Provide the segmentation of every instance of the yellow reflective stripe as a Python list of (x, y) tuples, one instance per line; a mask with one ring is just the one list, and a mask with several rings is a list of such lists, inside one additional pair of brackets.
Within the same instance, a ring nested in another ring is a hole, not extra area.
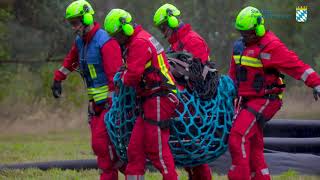
[(97, 102), (101, 100), (107, 99), (108, 95), (108, 93), (103, 93), (101, 94), (97, 94), (93, 96), (94, 101)]
[[(175, 85), (174, 82), (168, 72), (169, 72), (168, 69), (165, 64), (164, 61), (162, 54), (160, 54), (157, 56), (158, 60), (158, 65), (159, 63), (161, 73), (168, 79), (168, 82), (166, 82), (172, 85)], [(177, 93), (177, 90), (171, 90), (175, 93)]]
[(284, 84), (284, 82), (283, 78), (279, 77), (280, 83), (283, 84)]
[(152, 64), (152, 63), (151, 59), (150, 62), (149, 60), (145, 66), (145, 69), (149, 68)]
[(162, 54), (159, 54), (158, 57), (158, 61), (160, 68), (161, 73), (168, 79), (169, 83), (169, 84), (174, 85), (174, 83), (168, 72), (168, 69), (165, 64), (164, 61)]
[[(284, 93), (285, 92), (282, 92), (278, 95), (279, 99), (283, 99)], [(279, 77), (279, 78), (281, 85), (285, 83), (284, 82), (283, 78)]]
[(87, 89), (89, 98), (89, 100), (94, 100), (95, 102), (106, 99), (109, 95), (109, 88), (106, 84), (105, 86), (103, 86), (95, 88), (89, 88)]
[(94, 65), (92, 64), (88, 64), (88, 66), (90, 73), (91, 78), (93, 79), (97, 78), (97, 76)]
[(88, 88), (88, 92), (89, 94), (96, 93), (107, 92), (108, 91), (108, 87), (106, 86), (102, 87), (96, 88)]
[(93, 94), (91, 95), (97, 94), (104, 93), (109, 91), (108, 86), (100, 86), (102, 87), (94, 88), (88, 88), (88, 94)]
[(259, 59), (247, 56), (242, 56), (242, 57), (239, 55), (235, 55), (233, 56), (236, 64), (240, 64), (240, 56), (241, 58), (241, 65), (244, 65), (252, 67), (263, 67), (263, 65), (261, 61), (260, 59), (259, 61)]
[(281, 93), (278, 95), (279, 99), (283, 99), (284, 93), (283, 91), (282, 93)]

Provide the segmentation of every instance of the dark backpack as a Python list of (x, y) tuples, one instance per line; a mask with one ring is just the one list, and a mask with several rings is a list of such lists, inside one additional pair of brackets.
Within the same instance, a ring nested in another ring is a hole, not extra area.
[(168, 53), (167, 55), (170, 66), (170, 70), (174, 77), (177, 83), (186, 87), (189, 92), (194, 92), (196, 96), (204, 100), (207, 100), (215, 97), (217, 86), (218, 88), (219, 76), (218, 72), (214, 63), (209, 61), (205, 64), (201, 63), (201, 60), (193, 57), (192, 54), (185, 52), (176, 52), (172, 53)]

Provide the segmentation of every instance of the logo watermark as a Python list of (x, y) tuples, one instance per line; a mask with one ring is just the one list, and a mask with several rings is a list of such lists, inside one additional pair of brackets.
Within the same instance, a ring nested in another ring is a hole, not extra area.
[(275, 19), (284, 20), (293, 18), (294, 17), (290, 14), (282, 13), (277, 13), (267, 9), (262, 9), (261, 12), (262, 13), (264, 18), (266, 19), (270, 18), (271, 19)]
[(297, 6), (296, 9), (296, 21), (300, 23), (306, 22), (307, 20), (308, 11), (307, 11), (308, 9), (307, 8), (309, 7), (305, 6)]

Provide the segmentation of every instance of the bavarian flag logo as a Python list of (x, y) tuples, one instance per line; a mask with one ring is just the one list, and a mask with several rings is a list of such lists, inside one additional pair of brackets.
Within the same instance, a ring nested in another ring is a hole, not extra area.
[(300, 23), (308, 21), (307, 20), (307, 6), (299, 6), (297, 7), (296, 8), (296, 21)]

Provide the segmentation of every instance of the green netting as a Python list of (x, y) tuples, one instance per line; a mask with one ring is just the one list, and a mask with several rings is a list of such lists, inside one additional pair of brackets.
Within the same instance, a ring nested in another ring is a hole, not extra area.
[[(190, 93), (186, 90), (178, 92), (178, 97), (180, 101), (180, 105), (176, 110), (176, 117), (173, 122), (170, 129), (171, 133), (169, 144), (174, 157), (176, 165), (185, 166), (194, 166), (212, 161), (224, 153), (227, 149), (227, 139), (231, 127), (233, 116), (233, 99), (235, 92), (234, 86), (232, 80), (226, 76), (221, 76), (215, 98), (210, 100), (204, 101), (198, 98), (192, 93)], [(134, 89), (122, 85), (117, 75), (115, 79), (120, 88), (113, 98), (113, 103), (112, 107), (105, 117), (106, 126), (111, 139), (119, 156), (123, 161), (127, 161), (127, 147), (136, 117), (137, 113), (135, 102), (136, 97)]]

